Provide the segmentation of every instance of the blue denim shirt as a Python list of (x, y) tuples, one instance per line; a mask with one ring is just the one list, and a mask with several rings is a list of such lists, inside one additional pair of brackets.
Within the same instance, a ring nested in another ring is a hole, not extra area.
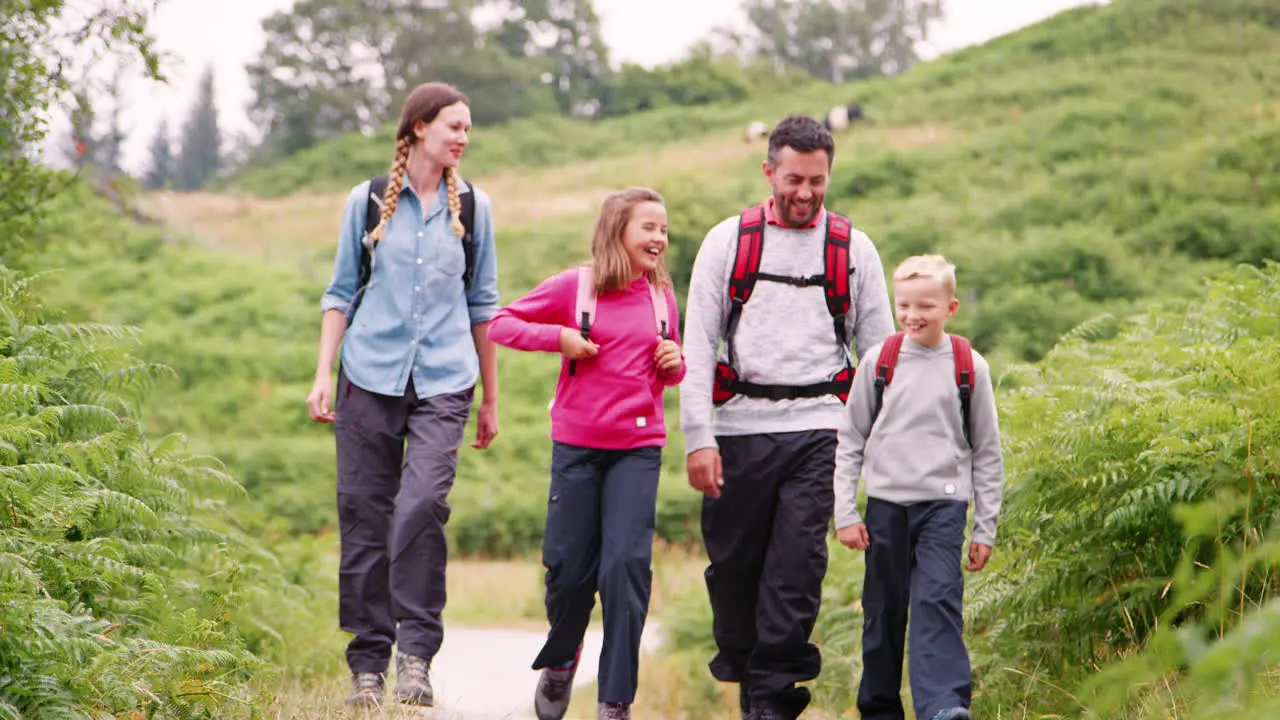
[[(342, 370), (351, 383), (370, 392), (390, 396), (403, 396), (410, 374), (419, 399), (456, 392), (475, 386), (479, 372), (479, 363), (471, 331), (472, 325), (490, 320), (498, 311), (497, 268), (491, 203), (487, 195), (476, 187), (473, 238), (475, 244), (474, 275), (469, 293), (463, 287), (465, 256), (460, 239), (452, 232), (445, 181), (440, 182), (432, 208), (424, 214), (424, 202), (406, 179), (397, 207), (375, 251), (370, 282), (352, 324), (347, 328), (341, 348)], [(350, 315), (351, 302), (356, 293), (369, 180), (352, 189), (345, 206), (332, 279), (322, 298), (321, 310), (338, 309)], [(469, 192), (461, 183), (460, 192)]]

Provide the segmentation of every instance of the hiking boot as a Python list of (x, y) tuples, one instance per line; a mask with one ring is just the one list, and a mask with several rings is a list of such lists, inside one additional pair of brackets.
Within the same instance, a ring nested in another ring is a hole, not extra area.
[(348, 706), (356, 708), (375, 708), (380, 707), (382, 701), (384, 688), (384, 681), (382, 673), (352, 673), (352, 690), (347, 701)]
[(601, 702), (598, 706), (598, 720), (630, 720), (629, 704), (620, 702), (606, 703)]
[(423, 706), (433, 706), (433, 690), (429, 680), (429, 662), (423, 658), (411, 655), (396, 653), (396, 681), (395, 694), (400, 703)]
[(934, 715), (930, 720), (971, 720), (971, 715), (968, 709), (961, 707), (953, 707), (941, 711)]
[(568, 665), (557, 668), (549, 667), (542, 669), (535, 694), (535, 712), (538, 720), (563, 720), (570, 702), (573, 680), (580, 660), (581, 648), (580, 646), (574, 659)]
[(750, 720), (751, 716), (751, 700), (748, 689), (745, 683), (739, 683), (739, 700), (741, 716), (742, 720)]

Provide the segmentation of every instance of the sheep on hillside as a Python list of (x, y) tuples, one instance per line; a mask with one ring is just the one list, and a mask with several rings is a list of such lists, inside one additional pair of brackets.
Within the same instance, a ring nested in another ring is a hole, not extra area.
[(769, 130), (768, 126), (764, 123), (760, 121), (752, 121), (746, 127), (744, 133), (744, 142), (750, 142), (766, 136)]
[(854, 121), (863, 117), (863, 112), (860, 104), (853, 104), (837, 106), (830, 109), (823, 120), (823, 124), (829, 131), (838, 132), (845, 130)]

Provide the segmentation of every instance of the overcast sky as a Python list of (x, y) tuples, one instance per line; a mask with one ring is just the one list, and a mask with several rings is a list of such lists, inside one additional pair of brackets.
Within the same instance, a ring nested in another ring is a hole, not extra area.
[[(245, 108), (251, 99), (245, 67), (262, 49), (261, 19), (292, 4), (292, 0), (162, 0), (150, 26), (161, 50), (170, 53), (173, 61), (164, 69), (170, 81), (166, 86), (137, 80), (126, 85), (122, 123), (129, 133), (124, 159), (125, 168), (140, 173), (145, 164), (146, 148), (161, 117), (168, 119), (172, 131), (180, 126), (193, 99), (198, 76), (205, 64), (213, 63), (220, 124), (225, 133), (249, 132)], [(745, 24), (739, 0), (594, 0), (603, 36), (615, 64), (624, 61), (650, 66), (677, 58), (715, 26)], [(1004, 34), (1071, 7), (1100, 2), (1096, 0), (948, 0), (948, 16), (922, 54), (929, 57)]]

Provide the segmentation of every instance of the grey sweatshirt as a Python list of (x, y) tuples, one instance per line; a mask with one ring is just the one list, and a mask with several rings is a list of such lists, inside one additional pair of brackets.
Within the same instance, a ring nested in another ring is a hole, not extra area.
[(974, 350), (974, 386), (971, 397), (971, 423), (972, 451), (965, 439), (952, 348), (946, 337), (938, 347), (926, 348), (908, 337), (904, 340), (891, 383), (884, 392), (883, 406), (873, 428), (871, 422), (874, 405), (874, 363), (881, 346), (868, 349), (871, 359), (865, 370), (857, 374), (839, 433), (834, 484), (836, 527), (843, 528), (862, 521), (855, 504), (860, 476), (865, 479), (867, 496), (899, 504), (948, 499), (972, 501), (974, 508), (973, 542), (993, 546), (1003, 490), (1003, 463), (995, 400), (989, 364)]
[[(722, 344), (729, 306), (728, 285), (736, 252), (739, 218), (734, 215), (709, 230), (695, 258), (687, 301), (684, 349), (688, 372), (680, 386), (681, 422), (688, 452), (716, 445), (716, 435), (737, 435), (839, 428), (844, 406), (835, 396), (776, 401), (738, 396), (716, 409), (711, 403), (715, 364), (728, 357)], [(763, 384), (804, 385), (826, 381), (845, 366), (850, 350), (839, 346), (821, 285), (804, 288), (760, 279), (742, 312), (734, 337), (737, 371), (741, 380)], [(857, 229), (851, 231), (851, 309), (846, 320), (847, 336), (854, 341), (858, 358), (894, 331), (882, 263), (873, 242)], [(813, 229), (791, 229), (765, 225), (760, 272), (782, 276), (805, 277), (824, 274), (825, 217)]]

